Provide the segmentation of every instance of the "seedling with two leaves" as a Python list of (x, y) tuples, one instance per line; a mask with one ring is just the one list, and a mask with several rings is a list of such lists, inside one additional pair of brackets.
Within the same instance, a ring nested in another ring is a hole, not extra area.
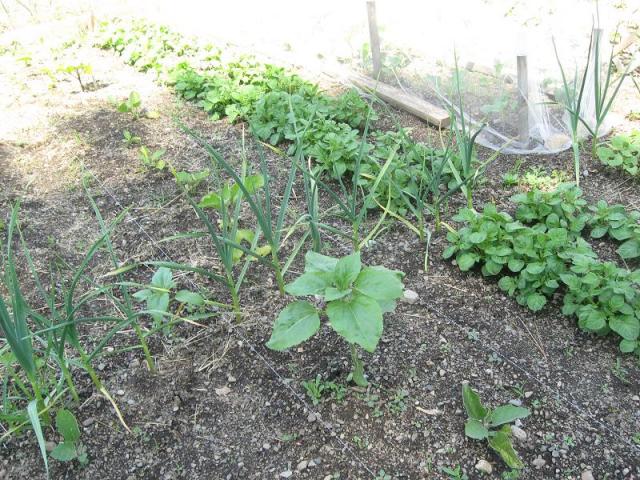
[(76, 459), (81, 465), (87, 465), (88, 459), (86, 449), (83, 444), (79, 442), (80, 436), (80, 432), (76, 418), (70, 410), (62, 409), (57, 412), (56, 419), (56, 430), (62, 437), (63, 441), (56, 445), (56, 447), (51, 451), (50, 456), (59, 461), (64, 462), (68, 462)]
[(127, 147), (133, 147), (131, 146), (137, 145), (141, 143), (141, 138), (127, 130), (123, 130), (123, 141)]
[(267, 347), (273, 350), (280, 351), (293, 347), (307, 340), (320, 329), (320, 312), (325, 313), (332, 328), (350, 344), (353, 366), (351, 378), (358, 386), (368, 386), (364, 373), (364, 367), (357, 351), (357, 345), (369, 352), (374, 352), (383, 332), (383, 314), (394, 311), (395, 301), (403, 295), (402, 273), (377, 266), (363, 268), (359, 252), (338, 259), (309, 251), (305, 257), (305, 270), (303, 274), (285, 287), (286, 292), (294, 296), (319, 296), (327, 305), (320, 310), (307, 300), (295, 301), (283, 309), (275, 321), (271, 337), (267, 343)]
[(479, 396), (466, 382), (462, 387), (463, 404), (469, 418), (465, 424), (465, 435), (470, 438), (478, 440), (487, 440), (490, 447), (497, 452), (507, 465), (513, 469), (522, 469), (524, 465), (513, 447), (511, 435), (511, 429), (509, 424), (518, 419), (526, 418), (530, 413), (529, 409), (508, 404), (489, 409), (483, 406)]
[(152, 168), (159, 170), (164, 170), (167, 164), (163, 157), (166, 152), (164, 149), (155, 150), (153, 151), (149, 150), (146, 146), (141, 146), (139, 152), (139, 158), (145, 167)]
[(142, 103), (141, 98), (139, 93), (135, 91), (132, 91), (127, 98), (121, 103), (117, 104), (117, 110), (122, 113), (131, 113), (134, 119), (138, 119), (142, 113)]

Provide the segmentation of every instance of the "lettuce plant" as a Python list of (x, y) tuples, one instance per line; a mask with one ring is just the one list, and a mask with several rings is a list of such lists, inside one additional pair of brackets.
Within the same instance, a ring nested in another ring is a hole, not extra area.
[(403, 295), (402, 273), (379, 266), (363, 267), (359, 251), (339, 259), (308, 251), (305, 257), (305, 272), (294, 281), (286, 286), (286, 292), (294, 296), (315, 296), (321, 300), (323, 306), (320, 308), (306, 300), (295, 301), (283, 309), (275, 321), (271, 337), (267, 343), (267, 347), (273, 350), (280, 351), (293, 347), (307, 340), (320, 329), (320, 313), (326, 314), (331, 327), (350, 344), (353, 364), (352, 380), (358, 385), (365, 386), (369, 383), (365, 379), (362, 362), (358, 355), (356, 344), (368, 352), (375, 351), (383, 331), (383, 314), (395, 310), (395, 301)]
[(495, 450), (509, 467), (515, 469), (522, 469), (524, 465), (513, 447), (510, 424), (516, 420), (529, 416), (530, 412), (527, 408), (507, 404), (490, 409), (483, 406), (479, 396), (466, 382), (462, 387), (463, 404), (468, 416), (468, 420), (465, 424), (465, 435), (470, 438), (478, 440), (487, 440), (490, 447)]

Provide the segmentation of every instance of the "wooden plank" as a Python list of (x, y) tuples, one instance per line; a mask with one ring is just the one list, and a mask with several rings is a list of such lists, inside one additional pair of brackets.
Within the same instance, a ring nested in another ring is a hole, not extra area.
[(426, 121), (431, 124), (440, 128), (448, 127), (450, 123), (450, 118), (448, 112), (416, 96), (407, 94), (401, 90), (370, 78), (362, 75), (354, 74), (349, 79), (358, 87), (374, 93), (381, 99)]
[(373, 71), (374, 77), (378, 78), (381, 68), (381, 62), (380, 43), (378, 27), (377, 25), (376, 8), (375, 0), (369, 0), (367, 3), (367, 8), (370, 39), (370, 45), (372, 57)]

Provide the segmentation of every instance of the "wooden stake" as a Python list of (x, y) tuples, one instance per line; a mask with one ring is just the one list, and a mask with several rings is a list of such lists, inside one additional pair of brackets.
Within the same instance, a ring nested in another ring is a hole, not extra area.
[(527, 55), (519, 55), (517, 58), (517, 71), (518, 101), (519, 106), (518, 111), (518, 138), (521, 143), (527, 144), (529, 140), (529, 120), (528, 93), (529, 87), (528, 82)]
[(381, 68), (381, 63), (380, 42), (376, 14), (376, 9), (375, 0), (367, 0), (367, 9), (370, 39), (370, 44), (373, 67), (373, 74), (375, 78), (378, 78)]

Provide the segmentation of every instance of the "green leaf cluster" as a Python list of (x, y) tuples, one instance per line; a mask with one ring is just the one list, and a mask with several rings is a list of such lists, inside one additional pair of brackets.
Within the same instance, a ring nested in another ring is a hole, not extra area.
[(165, 318), (171, 316), (169, 309), (171, 301), (174, 300), (181, 304), (187, 305), (192, 308), (198, 308), (205, 304), (205, 299), (198, 293), (192, 292), (188, 290), (180, 290), (173, 294), (173, 290), (176, 290), (177, 285), (173, 278), (172, 271), (166, 267), (160, 267), (153, 275), (149, 285), (133, 294), (133, 297), (140, 302), (145, 302), (147, 313), (153, 318), (155, 327), (166, 326)]
[[(395, 301), (403, 294), (402, 273), (379, 266), (367, 267), (362, 266), (359, 252), (338, 259), (309, 251), (305, 257), (305, 269), (303, 274), (294, 281), (286, 286), (286, 291), (293, 296), (317, 296), (326, 303), (325, 311), (331, 327), (350, 344), (357, 344), (370, 353), (374, 351), (383, 332), (383, 313), (395, 310)], [(296, 301), (284, 308), (275, 321), (273, 331), (267, 345), (271, 349), (280, 351), (302, 343), (316, 333), (320, 327), (319, 311), (310, 301)]]
[(63, 441), (57, 445), (50, 453), (51, 457), (59, 461), (66, 462), (74, 460), (78, 460), (80, 464), (84, 465), (88, 463), (86, 450), (83, 445), (79, 442), (80, 436), (80, 432), (76, 418), (70, 410), (62, 409), (57, 412), (56, 419), (56, 426), (57, 432), (62, 436)]
[(627, 135), (618, 135), (613, 137), (610, 141), (596, 149), (596, 153), (601, 162), (607, 166), (622, 169), (631, 175), (636, 176), (640, 175), (640, 131), (636, 130)]
[(509, 467), (515, 469), (522, 469), (524, 465), (513, 447), (510, 424), (516, 420), (528, 417), (531, 412), (526, 408), (507, 404), (491, 409), (484, 407), (479, 396), (466, 382), (462, 387), (463, 402), (468, 418), (465, 424), (465, 435), (470, 438), (478, 440), (487, 440), (490, 447), (495, 450)]
[(601, 238), (607, 235), (617, 241), (622, 242), (617, 251), (621, 258), (626, 260), (640, 257), (640, 211), (635, 211), (627, 212), (624, 206), (619, 204), (609, 206), (605, 200), (599, 200), (596, 205), (589, 207), (591, 214), (588, 224), (591, 229), (590, 236), (593, 238)]
[(583, 230), (589, 217), (586, 208), (587, 202), (582, 197), (582, 190), (573, 183), (561, 183), (555, 190), (547, 191), (536, 189), (515, 195), (510, 199), (518, 205), (516, 211), (515, 218), (527, 224), (536, 223), (542, 223), (551, 228), (562, 227), (576, 234)]
[(605, 336), (612, 331), (622, 337), (619, 347), (622, 352), (640, 352), (640, 270), (630, 271), (619, 267), (611, 262), (601, 262), (585, 256), (574, 256), (570, 271), (561, 275), (561, 280), (567, 287), (562, 312), (566, 315), (577, 315), (579, 328)]

